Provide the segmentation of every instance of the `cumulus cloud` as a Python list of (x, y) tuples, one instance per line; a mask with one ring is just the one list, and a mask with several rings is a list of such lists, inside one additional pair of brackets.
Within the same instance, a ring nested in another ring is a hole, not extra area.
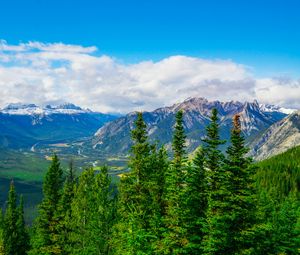
[(213, 60), (182, 56), (172, 56), (156, 62), (150, 61), (145, 61), (134, 64), (122, 64), (116, 59), (109, 56), (99, 55), (97, 47), (85, 47), (78, 45), (69, 45), (61, 43), (47, 43), (35, 42), (21, 43), (17, 45), (11, 45), (2, 40), (0, 44), (0, 108), (11, 102), (27, 102), (41, 104), (69, 101), (81, 106), (104, 112), (118, 112), (123, 113), (135, 110), (149, 110), (179, 102), (189, 97), (204, 97), (215, 100), (250, 100), (257, 99), (262, 102), (279, 104), (283, 106), (300, 108), (300, 81), (280, 78), (272, 78), (256, 79), (249, 71), (247, 67), (229, 60)]

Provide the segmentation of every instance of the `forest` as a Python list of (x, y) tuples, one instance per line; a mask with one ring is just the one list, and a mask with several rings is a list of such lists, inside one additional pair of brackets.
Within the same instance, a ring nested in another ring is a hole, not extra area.
[(122, 174), (119, 183), (113, 183), (108, 167), (104, 166), (98, 171), (88, 166), (78, 177), (72, 163), (64, 172), (57, 155), (53, 156), (51, 164), (44, 178), (43, 187), (43, 199), (38, 208), (38, 215), (31, 227), (24, 222), (24, 199), (16, 193), (12, 180), (7, 202), (0, 217), (0, 254), (11, 255), (45, 255), (60, 254), (89, 255), (104, 254), (131, 255), (154, 254), (245, 255), (292, 255), (300, 254), (300, 148), (295, 148), (285, 153), (257, 163), (247, 156), (248, 151), (241, 129), (239, 115), (234, 116), (229, 144), (225, 152), (220, 149), (226, 142), (220, 138), (218, 112), (213, 108), (203, 144), (190, 156), (186, 151), (186, 139), (183, 120), (184, 111), (177, 111), (173, 134), (172, 155), (168, 154), (167, 150), (149, 142), (146, 125), (142, 113), (138, 114), (131, 136), (133, 143), (128, 167), (130, 171)]

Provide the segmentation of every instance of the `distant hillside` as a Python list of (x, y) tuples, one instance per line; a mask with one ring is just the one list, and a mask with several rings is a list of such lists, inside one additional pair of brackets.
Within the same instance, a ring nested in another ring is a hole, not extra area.
[(250, 147), (252, 148), (251, 155), (257, 160), (261, 160), (267, 158), (271, 156), (276, 155), (285, 151), (300, 144), (300, 111), (296, 111), (285, 118), (269, 127), (263, 134), (263, 135), (259, 137), (253, 141)]
[[(151, 112), (144, 112), (143, 115), (148, 128), (149, 137), (152, 142), (158, 141), (170, 149), (176, 112), (180, 110), (184, 110), (184, 125), (187, 136), (187, 143), (188, 151), (192, 151), (201, 144), (201, 140), (205, 135), (205, 129), (209, 122), (210, 115), (213, 108), (217, 108), (219, 113), (221, 128), (221, 134), (223, 139), (228, 139), (230, 134), (232, 118), (238, 112), (241, 116), (242, 129), (248, 141), (252, 140), (273, 124), (286, 116), (287, 109), (283, 109), (279, 107), (268, 105), (260, 105), (257, 101), (244, 103), (235, 101), (226, 102), (210, 101), (204, 98), (190, 98), (181, 103), (168, 107), (160, 108)], [(92, 141), (93, 147), (105, 153), (112, 154), (127, 154), (131, 145), (130, 132), (133, 128), (136, 117), (136, 113), (132, 112), (105, 125), (97, 131)]]
[(283, 198), (289, 194), (289, 192), (294, 191), (300, 192), (300, 146), (298, 146), (288, 150), (285, 152), (262, 161), (257, 164), (259, 168), (256, 177), (258, 183), (260, 188), (264, 188), (277, 197)]

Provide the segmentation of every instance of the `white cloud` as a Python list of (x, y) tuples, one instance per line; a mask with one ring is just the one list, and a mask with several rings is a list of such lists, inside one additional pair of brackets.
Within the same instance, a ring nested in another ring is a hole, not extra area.
[(284, 106), (300, 108), (300, 82), (295, 80), (270, 78), (256, 79), (245, 66), (233, 62), (229, 60), (213, 60), (196, 58), (184, 56), (173, 56), (157, 62), (147, 61), (134, 64), (122, 64), (112, 57), (97, 54), (97, 47), (85, 47), (78, 45), (68, 45), (61, 43), (48, 44), (37, 42), (22, 43), (18, 45), (10, 45), (3, 39), (0, 43), (0, 107), (11, 102), (30, 102), (38, 104), (42, 104), (54, 102), (69, 101), (81, 106), (104, 112), (128, 112), (134, 110), (151, 110), (157, 107), (173, 104), (192, 96), (206, 97), (210, 99), (227, 100), (252, 100), (256, 98), (261, 102), (274, 103)]

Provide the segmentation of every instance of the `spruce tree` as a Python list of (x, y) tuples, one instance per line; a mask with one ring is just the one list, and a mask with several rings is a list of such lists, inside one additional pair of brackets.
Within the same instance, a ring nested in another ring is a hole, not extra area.
[(131, 172), (122, 175), (119, 191), (119, 200), (118, 207), (119, 223), (116, 227), (115, 231), (117, 243), (115, 245), (118, 254), (152, 254), (151, 245), (153, 237), (151, 233), (151, 223), (153, 214), (152, 199), (149, 188), (149, 184), (153, 170), (151, 163), (151, 147), (148, 142), (146, 125), (143, 119), (142, 113), (138, 113), (135, 123), (135, 128), (132, 132), (132, 136), (133, 144), (131, 150), (131, 157), (128, 165)]
[(164, 228), (163, 220), (165, 213), (166, 207), (163, 195), (164, 195), (165, 183), (165, 177), (169, 164), (167, 153), (164, 147), (161, 148), (157, 151), (156, 147), (152, 147), (152, 152), (150, 158), (150, 167), (152, 168), (152, 172), (149, 176), (148, 187), (151, 199), (152, 204), (150, 205), (151, 207), (150, 230), (148, 232), (152, 235), (151, 242), (152, 250), (157, 254), (160, 250), (160, 246), (163, 239), (163, 226)]
[(0, 208), (0, 255), (5, 255), (4, 239), (4, 220), (3, 215), (2, 208)]
[(228, 199), (230, 195), (228, 189), (229, 183), (228, 174), (224, 168), (224, 156), (220, 150), (219, 146), (226, 142), (220, 139), (219, 130), (219, 122), (217, 109), (213, 109), (212, 111), (210, 124), (206, 128), (207, 132), (207, 136), (204, 140), (205, 143), (204, 147), (205, 159), (204, 166), (207, 170), (208, 176), (208, 197), (207, 212), (206, 216), (207, 220), (205, 228), (206, 234), (203, 241), (203, 246), (204, 254), (210, 255), (225, 254), (231, 254), (228, 248), (228, 222), (230, 218), (228, 211)]
[(111, 179), (109, 176), (107, 167), (102, 167), (99, 173), (95, 173), (93, 168), (86, 169), (79, 177), (79, 182), (75, 192), (71, 207), (72, 214), (71, 215), (71, 226), (72, 230), (70, 234), (70, 240), (68, 241), (71, 245), (69, 250), (70, 254), (111, 254), (110, 241), (112, 234), (112, 228), (115, 218), (115, 203), (111, 188), (110, 189)]
[(164, 239), (161, 248), (165, 254), (180, 254), (185, 253), (185, 247), (188, 243), (187, 234), (187, 227), (184, 221), (185, 209), (185, 204), (186, 180), (185, 180), (187, 168), (186, 160), (185, 141), (186, 137), (184, 132), (183, 121), (183, 111), (178, 111), (176, 115), (176, 121), (174, 129), (173, 141), (172, 146), (174, 154), (174, 158), (167, 171), (166, 176), (165, 201), (166, 207), (166, 214), (164, 218), (165, 228)]
[(18, 253), (18, 247), (16, 244), (18, 243), (19, 239), (17, 224), (18, 219), (17, 200), (17, 195), (15, 189), (14, 183), (15, 182), (11, 181), (7, 204), (4, 221), (4, 234), (3, 232), (4, 246), (5, 254), (10, 254), (17, 255), (15, 254), (20, 254), (22, 253)]
[(188, 254), (202, 254), (202, 243), (205, 233), (204, 229), (206, 220), (207, 200), (207, 191), (208, 187), (207, 182), (207, 174), (204, 165), (205, 156), (202, 148), (200, 146), (196, 151), (192, 164), (190, 164), (188, 168), (187, 185), (187, 190), (185, 196), (187, 212), (185, 221), (188, 227), (188, 243), (187, 248)]
[(24, 215), (24, 202), (22, 194), (20, 197), (19, 205), (17, 209), (17, 219), (16, 226), (18, 235), (18, 239), (16, 244), (17, 254), (26, 254), (26, 253), (29, 249), (29, 242), (30, 244), (29, 235), (25, 224)]
[(32, 243), (32, 248), (30, 254), (39, 255), (46, 254), (44, 255), (52, 254), (56, 254), (62, 252), (57, 244), (57, 237), (55, 229), (57, 222), (56, 215), (58, 208), (59, 202), (61, 197), (63, 181), (63, 174), (58, 157), (54, 155), (50, 166), (46, 174), (43, 185), (43, 199), (39, 207), (38, 213), (39, 213), (34, 226), (34, 235), (31, 241)]
[[(94, 189), (94, 172), (93, 168), (88, 168), (83, 171), (79, 177), (78, 181), (78, 185), (76, 186), (74, 198), (71, 205), (71, 234), (70, 232), (68, 243), (70, 243), (70, 254), (88, 254), (87, 251), (91, 248), (90, 241), (88, 225), (91, 220), (91, 214), (94, 208), (95, 203), (93, 195)], [(79, 252), (83, 251), (83, 253)]]
[(55, 215), (55, 220), (57, 223), (55, 226), (55, 232), (57, 243), (57, 247), (61, 252), (61, 254), (68, 254), (68, 250), (69, 250), (71, 245), (72, 245), (69, 241), (68, 237), (71, 231), (71, 222), (72, 218), (71, 213), (71, 206), (74, 196), (75, 189), (76, 183), (76, 178), (73, 163), (71, 159), (65, 180), (61, 197)]
[(235, 115), (233, 119), (233, 127), (231, 132), (230, 145), (227, 149), (227, 157), (225, 161), (225, 168), (228, 174), (229, 182), (228, 190), (230, 191), (229, 203), (229, 207), (228, 209), (231, 216), (230, 221), (228, 245), (232, 254), (246, 254), (253, 250), (254, 242), (254, 230), (256, 206), (256, 195), (254, 187), (254, 182), (253, 178), (254, 174), (254, 168), (251, 164), (251, 159), (245, 156), (248, 150), (245, 146), (245, 140), (242, 134), (240, 120), (240, 115)]

